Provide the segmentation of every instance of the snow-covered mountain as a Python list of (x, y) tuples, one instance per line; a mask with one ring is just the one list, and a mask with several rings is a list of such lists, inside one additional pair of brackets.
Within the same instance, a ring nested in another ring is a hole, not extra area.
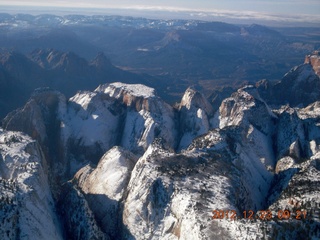
[(46, 159), (38, 143), (27, 135), (17, 132), (9, 132), (0, 130), (0, 187), (1, 191), (0, 210), (1, 225), (0, 232), (0, 239), (63, 239), (62, 227), (58, 219), (48, 180), (48, 169)]
[[(0, 161), (1, 193), (5, 196), (1, 201), (0, 217), (8, 219), (0, 221), (2, 239), (22, 238), (34, 234), (36, 239), (220, 239), (315, 239), (320, 236), (319, 208), (320, 196), (319, 182), (320, 130), (320, 99), (303, 108), (293, 108), (287, 105), (285, 99), (275, 108), (271, 108), (267, 99), (260, 95), (261, 88), (249, 85), (239, 89), (223, 101), (216, 112), (206, 98), (193, 88), (188, 88), (178, 106), (172, 107), (160, 98), (154, 89), (144, 85), (115, 82), (110, 84), (101, 85), (93, 91), (82, 91), (68, 99), (58, 92), (47, 89), (38, 89), (24, 107), (11, 113), (4, 119), (0, 137)], [(293, 92), (298, 91), (299, 79), (304, 82), (303, 76), (313, 76), (315, 69), (306, 65), (300, 67), (297, 78), (291, 78), (292, 83), (287, 90)], [(313, 90), (319, 85), (314, 78), (306, 90)]]

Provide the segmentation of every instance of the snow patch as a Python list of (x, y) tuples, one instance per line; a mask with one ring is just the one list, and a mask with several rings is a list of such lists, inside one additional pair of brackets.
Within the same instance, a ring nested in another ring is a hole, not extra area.
[(95, 91), (96, 92), (103, 92), (108, 94), (113, 97), (118, 98), (119, 98), (122, 93), (122, 92), (126, 92), (134, 96), (147, 98), (156, 96), (155, 95), (155, 91), (154, 89), (141, 84), (127, 84), (119, 82), (115, 82), (108, 85), (103, 85), (98, 87)]

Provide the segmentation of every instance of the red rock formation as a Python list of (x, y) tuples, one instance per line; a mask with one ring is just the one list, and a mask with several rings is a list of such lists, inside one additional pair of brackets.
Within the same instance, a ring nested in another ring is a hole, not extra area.
[(319, 77), (320, 75), (320, 51), (314, 51), (312, 54), (308, 55), (305, 57), (305, 62), (303, 62), (311, 65), (312, 65), (313, 68), (315, 72)]

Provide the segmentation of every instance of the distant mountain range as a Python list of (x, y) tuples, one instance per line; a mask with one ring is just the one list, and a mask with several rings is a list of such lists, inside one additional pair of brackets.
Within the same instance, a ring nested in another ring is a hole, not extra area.
[(303, 56), (319, 48), (320, 37), (318, 28), (288, 28), (272, 28), (259, 25), (236, 25), (219, 22), (210, 22), (195, 20), (167, 20), (97, 15), (93, 16), (77, 15), (58, 16), (52, 15), (34, 15), (18, 14), (14, 15), (0, 14), (0, 46), (5, 51), (12, 50), (27, 55), (36, 49), (55, 49), (62, 52), (72, 52), (90, 62), (100, 51), (104, 53), (114, 66), (137, 73), (144, 73), (159, 77), (164, 81), (169, 80), (172, 84), (171, 89), (166, 90), (174, 97), (178, 91), (180, 98), (188, 85), (196, 85), (209, 93), (214, 87), (227, 84), (232, 86), (244, 81), (257, 81), (262, 79), (279, 80), (289, 67), (300, 64)]

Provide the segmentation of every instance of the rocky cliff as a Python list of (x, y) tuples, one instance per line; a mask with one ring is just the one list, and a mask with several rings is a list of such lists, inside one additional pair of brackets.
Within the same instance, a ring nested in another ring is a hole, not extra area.
[(209, 119), (213, 116), (214, 112), (212, 107), (206, 98), (199, 92), (191, 88), (188, 88), (182, 98), (179, 108), (180, 117), (179, 122), (179, 129), (182, 135), (180, 141), (179, 145), (179, 149), (183, 149), (187, 147), (191, 143), (194, 138), (198, 136), (206, 133), (210, 128), (210, 124)]
[(310, 64), (313, 68), (315, 72), (319, 77), (320, 75), (320, 51), (314, 51), (312, 54), (308, 55), (305, 57), (305, 62), (303, 63), (307, 64)]
[(307, 56), (306, 57), (304, 64), (295, 67), (290, 70), (280, 81), (274, 82), (263, 80), (257, 83), (257, 87), (260, 94), (269, 104), (275, 105), (279, 105), (288, 104), (293, 107), (298, 106), (306, 106), (320, 99), (320, 94), (318, 90), (320, 88), (319, 67), (319, 55), (318, 50), (312, 54)]
[(48, 179), (48, 171), (46, 159), (38, 143), (26, 135), (19, 132), (11, 132), (0, 130), (0, 188), (1, 192), (0, 205), (0, 239), (63, 239), (63, 233), (61, 223), (59, 222)]

